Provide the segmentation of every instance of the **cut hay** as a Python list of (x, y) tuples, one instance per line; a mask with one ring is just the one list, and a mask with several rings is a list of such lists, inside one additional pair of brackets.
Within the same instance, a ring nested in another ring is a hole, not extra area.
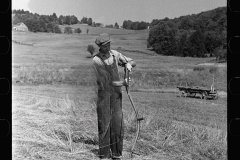
[[(14, 101), (13, 106), (13, 122), (12, 126), (13, 132), (13, 159), (77, 159), (77, 157), (81, 159), (96, 159), (97, 157), (93, 153), (89, 152), (88, 146), (91, 145), (96, 144), (96, 127), (92, 128), (88, 127), (89, 123), (96, 123), (91, 120), (90, 122), (89, 117), (83, 115), (76, 115), (75, 111), (77, 106), (75, 106), (73, 101), (71, 101), (66, 95), (66, 98), (62, 100), (54, 100), (41, 98), (34, 96), (31, 99), (31, 97), (19, 99)], [(78, 114), (81, 112), (80, 106), (78, 106)], [(85, 140), (89, 142), (88, 144), (85, 144)], [(96, 146), (91, 147), (96, 149)], [(89, 133), (85, 132), (83, 131), (88, 131)]]
[[(24, 95), (23, 97), (14, 95), (13, 112), (13, 159), (62, 159), (66, 160), (75, 159), (84, 159), (88, 160), (93, 159), (98, 159), (97, 153), (98, 147), (98, 140), (96, 106), (85, 101), (71, 101), (67, 94), (63, 99), (40, 96), (32, 94), (32, 97)], [(227, 137), (226, 131), (217, 128), (213, 128), (199, 125), (194, 125), (187, 123), (160, 118), (154, 111), (149, 110), (145, 110), (143, 114), (145, 119), (141, 124), (141, 130), (139, 138), (134, 149), (139, 155), (134, 155), (133, 160), (148, 159), (156, 160), (159, 159), (179, 159), (183, 160), (202, 159), (226, 159)], [(128, 110), (124, 110), (125, 132), (123, 156), (124, 159), (130, 159), (130, 149), (136, 134), (136, 123), (134, 113)]]

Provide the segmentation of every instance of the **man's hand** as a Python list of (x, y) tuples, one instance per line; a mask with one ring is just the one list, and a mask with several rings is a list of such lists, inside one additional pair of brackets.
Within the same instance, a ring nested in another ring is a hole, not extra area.
[(128, 84), (126, 83), (131, 82), (131, 78), (129, 76), (129, 79), (125, 78), (124, 81), (124, 83)]
[(126, 66), (127, 70), (131, 72), (132, 69), (132, 65), (129, 63), (127, 63)]

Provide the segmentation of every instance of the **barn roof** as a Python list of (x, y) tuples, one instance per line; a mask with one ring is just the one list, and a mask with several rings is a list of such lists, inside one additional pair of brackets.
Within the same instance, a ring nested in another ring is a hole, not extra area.
[(12, 26), (16, 27), (21, 25), (25, 27), (27, 27), (23, 22), (19, 22), (21, 23), (18, 23)]

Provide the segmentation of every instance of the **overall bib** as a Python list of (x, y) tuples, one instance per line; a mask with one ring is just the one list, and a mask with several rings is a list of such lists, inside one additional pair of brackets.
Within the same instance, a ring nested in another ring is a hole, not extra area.
[[(123, 123), (122, 100), (122, 96), (121, 87), (114, 87), (109, 84), (113, 81), (119, 81), (120, 79), (118, 72), (118, 70), (116, 60), (114, 55), (112, 55), (113, 57), (113, 62), (111, 65), (107, 65), (102, 58), (98, 55), (95, 56), (97, 56), (101, 59), (104, 64), (106, 70), (108, 74), (110, 80), (104, 84), (103, 83), (104, 88), (99, 86), (98, 90), (97, 110), (98, 120), (99, 143), (99, 154), (100, 158), (110, 158), (112, 152), (112, 156), (120, 156), (122, 155), (123, 143), (123, 134), (124, 132), (123, 127)], [(111, 148), (111, 152), (110, 154), (110, 150)], [(98, 84), (99, 85), (99, 81)]]

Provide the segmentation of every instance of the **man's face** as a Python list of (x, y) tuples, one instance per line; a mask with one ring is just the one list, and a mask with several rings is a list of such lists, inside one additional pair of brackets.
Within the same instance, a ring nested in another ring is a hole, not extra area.
[(104, 53), (108, 53), (110, 50), (110, 42), (104, 45), (101, 45), (100, 48), (101, 52)]

